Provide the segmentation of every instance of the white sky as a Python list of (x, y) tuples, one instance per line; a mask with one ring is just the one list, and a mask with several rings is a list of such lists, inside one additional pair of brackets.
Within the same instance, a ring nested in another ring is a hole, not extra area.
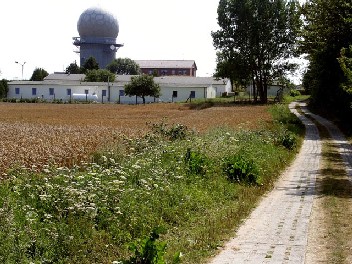
[(119, 22), (120, 30), (117, 42), (126, 44), (117, 51), (117, 57), (127, 57), (134, 60), (155, 59), (195, 60), (198, 68), (197, 76), (210, 76), (214, 72), (216, 65), (216, 54), (210, 33), (218, 29), (217, 20), (217, 9), (219, 0), (179, 0), (175, 1), (167, 0), (71, 0), (52, 1), (44, 0), (6, 0), (0, 2), (0, 63), (1, 79), (21, 79), (21, 65), (15, 63), (16, 60), (20, 63), (27, 62), (24, 66), (24, 78), (29, 79), (36, 67), (43, 68), (50, 73), (57, 71), (63, 71), (68, 65), (76, 60), (79, 64), (79, 54), (74, 53), (75, 47), (72, 43), (72, 37), (78, 37), (77, 22), (81, 13), (89, 7), (96, 6), (108, 10), (115, 15)]

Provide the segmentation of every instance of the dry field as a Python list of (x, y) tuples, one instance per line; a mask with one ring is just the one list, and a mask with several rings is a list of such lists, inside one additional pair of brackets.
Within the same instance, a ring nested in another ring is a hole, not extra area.
[(104, 104), (22, 104), (0, 103), (0, 131), (1, 135), (0, 148), (0, 173), (4, 173), (9, 168), (16, 166), (23, 166), (41, 169), (45, 165), (55, 164), (62, 165), (67, 165), (87, 159), (92, 152), (113, 142), (117, 135), (125, 134), (130, 137), (141, 135), (148, 129), (147, 123), (160, 123), (165, 117), (165, 122), (169, 124), (181, 123), (189, 128), (203, 133), (209, 129), (221, 126), (235, 127), (242, 126), (253, 128), (272, 119), (267, 110), (267, 106), (246, 106), (224, 107), (214, 107), (202, 110), (190, 110), (186, 105), (178, 104), (156, 104), (132, 106), (128, 105)]

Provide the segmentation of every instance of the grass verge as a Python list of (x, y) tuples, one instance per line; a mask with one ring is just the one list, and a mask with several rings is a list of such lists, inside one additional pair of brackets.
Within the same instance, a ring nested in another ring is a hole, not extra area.
[[(114, 147), (94, 154), (91, 162), (70, 168), (62, 167), (45, 167), (41, 174), (24, 168), (12, 169), (0, 186), (0, 263), (110, 263), (126, 258), (131, 254), (128, 248), (130, 244), (146, 237), (156, 227), (161, 226), (168, 231), (159, 238), (167, 243), (165, 258), (169, 264), (176, 252), (183, 252), (182, 263), (201, 263), (218, 249), (220, 245), (232, 235), (235, 229), (257, 203), (261, 195), (271, 189), (280, 172), (288, 165), (294, 156), (300, 129), (297, 129), (297, 120), (288, 113), (287, 106), (275, 105), (271, 112), (277, 117), (270, 127), (254, 130), (234, 130), (224, 127), (200, 135), (192, 133), (183, 125), (154, 124), (146, 135), (136, 138), (120, 135)], [(236, 177), (229, 179), (224, 172), (224, 166), (228, 160), (240, 160), (245, 167), (247, 163), (255, 168), (255, 181), (250, 183), (238, 182)], [(242, 159), (228, 159), (239, 154)]]
[(320, 221), (318, 224), (319, 230), (314, 231), (322, 233), (318, 237), (317, 245), (325, 245), (322, 252), (325, 256), (326, 263), (351, 263), (351, 258), (350, 254), (352, 246), (352, 231), (350, 227), (350, 220), (352, 213), (352, 185), (346, 173), (343, 161), (338, 151), (338, 144), (333, 142), (326, 128), (317, 123), (316, 124), (323, 142), (323, 146), (322, 151), (323, 155), (321, 172), (317, 179), (317, 189), (319, 198), (318, 211)]

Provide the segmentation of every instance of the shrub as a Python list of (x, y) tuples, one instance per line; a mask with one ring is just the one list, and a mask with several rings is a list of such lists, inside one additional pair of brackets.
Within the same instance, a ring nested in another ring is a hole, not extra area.
[[(138, 241), (131, 244), (130, 250), (135, 254), (128, 259), (121, 262), (116, 263), (129, 264), (165, 264), (164, 255), (166, 251), (166, 242), (158, 242), (157, 239), (159, 239), (160, 235), (166, 232), (163, 228), (157, 227), (159, 228), (154, 228), (149, 237), (142, 240), (138, 240)], [(180, 252), (174, 255), (172, 263), (175, 264), (180, 263)]]
[(202, 153), (193, 151), (189, 148), (188, 147), (185, 157), (185, 164), (186, 162), (188, 172), (191, 174), (205, 175), (206, 171), (207, 163), (208, 163), (207, 159)]
[(299, 91), (295, 89), (291, 89), (290, 92), (290, 96), (293, 97), (300, 96), (301, 95), (300, 91)]
[(159, 134), (171, 140), (184, 139), (186, 138), (188, 134), (188, 130), (187, 126), (180, 124), (175, 124), (170, 127), (169, 125), (164, 122), (160, 122), (162, 123), (152, 124), (152, 131), (157, 134)]
[(240, 183), (255, 184), (259, 184), (259, 171), (256, 165), (253, 160), (248, 159), (241, 155), (235, 155), (226, 159), (223, 168), (223, 170), (226, 175), (228, 179), (228, 180), (233, 181)]
[(284, 130), (282, 134), (281, 132), (278, 138), (277, 137), (277, 142), (278, 144), (283, 146), (288, 149), (291, 150), (295, 149), (297, 145), (297, 137), (291, 132), (287, 130)]

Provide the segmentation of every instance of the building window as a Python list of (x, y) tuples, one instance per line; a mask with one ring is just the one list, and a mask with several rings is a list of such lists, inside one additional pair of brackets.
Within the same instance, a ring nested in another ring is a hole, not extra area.
[(71, 88), (69, 88), (65, 91), (67, 91), (67, 96), (71, 96)]
[(190, 98), (195, 98), (195, 91), (191, 91), (190, 94)]
[(184, 76), (185, 75), (187, 74), (187, 70), (184, 70), (182, 71)]
[(49, 95), (52, 96), (54, 95), (54, 88), (49, 88)]
[(173, 91), (172, 96), (173, 98), (177, 98), (178, 93), (176, 92), (178, 91)]
[(123, 90), (119, 90), (119, 96), (125, 96), (125, 91)]
[(89, 92), (89, 90), (87, 89), (85, 89), (85, 94), (88, 94)]
[(174, 70), (172, 70), (172, 75), (175, 75), (176, 73), (176, 71)]
[(153, 75), (153, 70), (149, 70), (148, 73), (149, 75)]
[(182, 70), (179, 70), (178, 73), (178, 75), (182, 75)]
[(32, 95), (37, 95), (37, 88), (32, 88)]
[(107, 95), (107, 91), (106, 90), (102, 90), (102, 96), (106, 96)]
[(161, 73), (162, 76), (164, 76), (168, 74), (168, 71), (166, 70), (162, 70)]
[(20, 94), (20, 88), (15, 88), (15, 94), (18, 95)]

